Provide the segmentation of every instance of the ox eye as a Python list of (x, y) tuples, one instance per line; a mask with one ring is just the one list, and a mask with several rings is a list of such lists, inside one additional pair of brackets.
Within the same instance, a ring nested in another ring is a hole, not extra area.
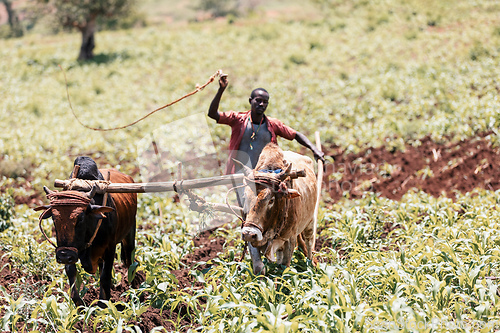
[(273, 205), (275, 201), (274, 197), (270, 199), (268, 203), (268, 205)]

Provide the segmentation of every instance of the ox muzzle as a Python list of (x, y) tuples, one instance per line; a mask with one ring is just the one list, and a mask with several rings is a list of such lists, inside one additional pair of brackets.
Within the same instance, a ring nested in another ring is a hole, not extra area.
[(78, 249), (77, 249), (73, 247), (58, 247), (56, 250), (56, 260), (58, 263), (67, 265), (74, 264), (78, 261)]
[(263, 232), (262, 228), (258, 225), (250, 222), (245, 222), (242, 227), (242, 239), (247, 242), (253, 243), (257, 242), (261, 242), (263, 239)]

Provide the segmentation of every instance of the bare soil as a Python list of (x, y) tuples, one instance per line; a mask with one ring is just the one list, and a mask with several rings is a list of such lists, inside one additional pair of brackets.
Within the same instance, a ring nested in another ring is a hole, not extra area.
[[(449, 144), (441, 144), (434, 142), (428, 137), (422, 138), (420, 146), (407, 146), (404, 150), (389, 151), (384, 148), (369, 148), (357, 154), (344, 154), (335, 146), (324, 149), (335, 162), (326, 164), (323, 185), (329, 196), (322, 198), (327, 202), (334, 202), (343, 197), (358, 198), (366, 192), (374, 192), (391, 199), (398, 200), (411, 189), (417, 189), (435, 196), (445, 195), (454, 198), (456, 192), (468, 192), (478, 188), (494, 191), (500, 188), (500, 149), (493, 146), (487, 138), (490, 133), (485, 133), (471, 139)], [(194, 280), (188, 272), (192, 269), (203, 269), (209, 267), (211, 259), (220, 256), (226, 241), (223, 237), (215, 237), (212, 231), (205, 231), (194, 239), (195, 251), (181, 260), (185, 268), (172, 271), (179, 282), (179, 290), (200, 287), (200, 283)], [(181, 305), (173, 311), (167, 310), (161, 311), (152, 307), (141, 316), (137, 324), (143, 332), (149, 332), (153, 327), (162, 326), (168, 331), (174, 329), (172, 322), (178, 322), (187, 327), (197, 327), (190, 320), (185, 308)], [(17, 293), (16, 284), (24, 275), (29, 283), (49, 286), (50, 282), (36, 276), (30, 277), (20, 270), (11, 268), (8, 257), (1, 256), (0, 284), (11, 294)], [(126, 279), (127, 271), (116, 262), (115, 270), (120, 271), (124, 279), (112, 288), (112, 301), (119, 301), (122, 293), (130, 287)], [(98, 297), (98, 290), (91, 287), (83, 300), (88, 304)], [(329, 245), (327, 240), (320, 237), (317, 242), (317, 250)], [(78, 328), (89, 333), (91, 328), (82, 326)], [(199, 261), (207, 263), (197, 267)], [(36, 201), (36, 197), (29, 200)]]
[[(398, 200), (411, 189), (415, 189), (423, 191), (437, 197), (443, 195), (454, 198), (456, 192), (466, 193), (478, 188), (494, 191), (500, 188), (500, 149), (493, 147), (487, 136), (492, 133), (484, 133), (472, 139), (450, 144), (441, 144), (434, 142), (428, 137), (421, 139), (419, 146), (406, 146), (404, 151), (389, 151), (384, 148), (369, 148), (357, 154), (345, 154), (338, 152), (330, 155), (334, 160), (334, 164), (327, 164), (323, 180), (324, 187), (330, 195), (330, 200), (336, 201), (344, 196), (350, 198), (360, 198), (365, 191), (374, 192), (391, 199)], [(329, 151), (336, 151), (335, 147)]]

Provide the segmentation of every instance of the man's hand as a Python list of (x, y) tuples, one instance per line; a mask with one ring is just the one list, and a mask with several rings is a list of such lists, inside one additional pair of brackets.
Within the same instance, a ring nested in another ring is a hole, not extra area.
[(208, 116), (218, 122), (220, 118), (219, 112), (218, 111), (219, 105), (222, 95), (228, 84), (227, 74), (221, 74), (219, 78), (219, 88), (215, 96), (210, 105), (208, 113)]
[(325, 164), (324, 153), (321, 151), (314, 145), (301, 133), (297, 131), (296, 133), (295, 140), (305, 147), (309, 148), (313, 153), (316, 161), (319, 159)]
[(319, 159), (323, 162), (323, 164), (326, 162), (324, 156), (324, 152), (320, 151), (316, 149), (316, 151), (314, 151), (314, 157), (316, 161)]
[(219, 79), (219, 85), (220, 89), (225, 90), (228, 84), (227, 74), (221, 74), (220, 78)]

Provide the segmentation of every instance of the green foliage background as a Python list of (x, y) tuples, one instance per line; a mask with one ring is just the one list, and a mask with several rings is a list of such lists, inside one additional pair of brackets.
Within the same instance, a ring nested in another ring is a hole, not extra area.
[[(440, 142), (461, 140), (483, 131), (493, 130), (492, 143), (498, 145), (500, 73), (500, 3), (493, 1), (321, 1), (322, 11), (303, 21), (285, 17), (264, 19), (262, 11), (229, 23), (223, 20), (159, 25), (129, 30), (100, 32), (97, 37), (94, 62), (76, 63), (79, 40), (78, 34), (36, 35), (0, 41), (0, 153), (0, 187), (9, 188), (9, 195), (27, 195), (68, 176), (75, 156), (85, 154), (99, 160), (101, 167), (112, 166), (131, 173), (136, 167), (136, 142), (162, 125), (207, 110), (218, 83), (124, 131), (93, 132), (79, 125), (69, 109), (61, 66), (66, 72), (74, 111), (85, 124), (104, 128), (124, 125), (191, 91), (219, 69), (229, 74), (229, 85), (221, 104), (221, 110), (247, 110), (249, 91), (260, 85), (272, 94), (268, 113), (311, 137), (318, 129), (325, 145), (337, 145), (353, 153), (367, 147), (384, 145), (393, 149), (403, 149), (404, 143), (419, 144), (419, 139), (428, 134)], [(186, 208), (168, 201), (141, 196), (138, 223), (154, 227), (139, 233), (136, 255), (147, 281), (137, 290), (128, 291), (131, 300), (122, 312), (113, 307), (103, 310), (90, 306), (78, 313), (64, 291), (66, 279), (47, 242), (38, 243), (37, 215), (28, 206), (18, 206), (9, 221), (14, 226), (0, 233), (2, 250), (27, 273), (50, 277), (51, 287), (27, 285), (21, 278), (17, 295), (2, 293), (7, 306), (2, 325), (6, 330), (23, 321), (27, 330), (71, 331), (77, 321), (93, 318), (102, 330), (132, 330), (133, 323), (148, 306), (171, 308), (182, 302), (188, 305), (190, 318), (206, 331), (273, 332), (318, 331), (378, 331), (399, 330), (390, 324), (405, 322), (407, 331), (428, 331), (430, 321), (468, 325), (469, 330), (490, 329), (498, 315), (498, 281), (487, 277), (498, 275), (499, 192), (458, 195), (455, 201), (410, 192), (400, 203), (373, 197), (355, 201), (343, 201), (320, 211), (323, 236), (349, 256), (341, 256), (334, 247), (325, 248), (317, 255), (323, 263), (315, 269), (297, 253), (290, 269), (272, 268), (269, 276), (261, 279), (250, 274), (249, 260), (239, 264), (233, 260), (241, 249), (237, 231), (218, 231), (234, 242), (207, 273), (192, 272), (205, 286), (195, 291), (179, 290), (170, 270), (180, 268), (180, 258), (192, 250), (190, 221), (182, 221)], [(230, 129), (209, 122), (216, 147), (227, 147)], [(385, 221), (402, 225), (389, 238), (378, 238)], [(296, 142), (279, 142), (286, 149), (299, 150)], [(411, 329), (410, 324), (427, 323), (424, 329)], [(158, 216), (159, 206), (165, 213), (161, 222)], [(138, 299), (145, 291), (149, 296), (144, 302)], [(50, 220), (43, 227), (50, 231)], [(185, 130), (178, 128), (180, 138)]]

